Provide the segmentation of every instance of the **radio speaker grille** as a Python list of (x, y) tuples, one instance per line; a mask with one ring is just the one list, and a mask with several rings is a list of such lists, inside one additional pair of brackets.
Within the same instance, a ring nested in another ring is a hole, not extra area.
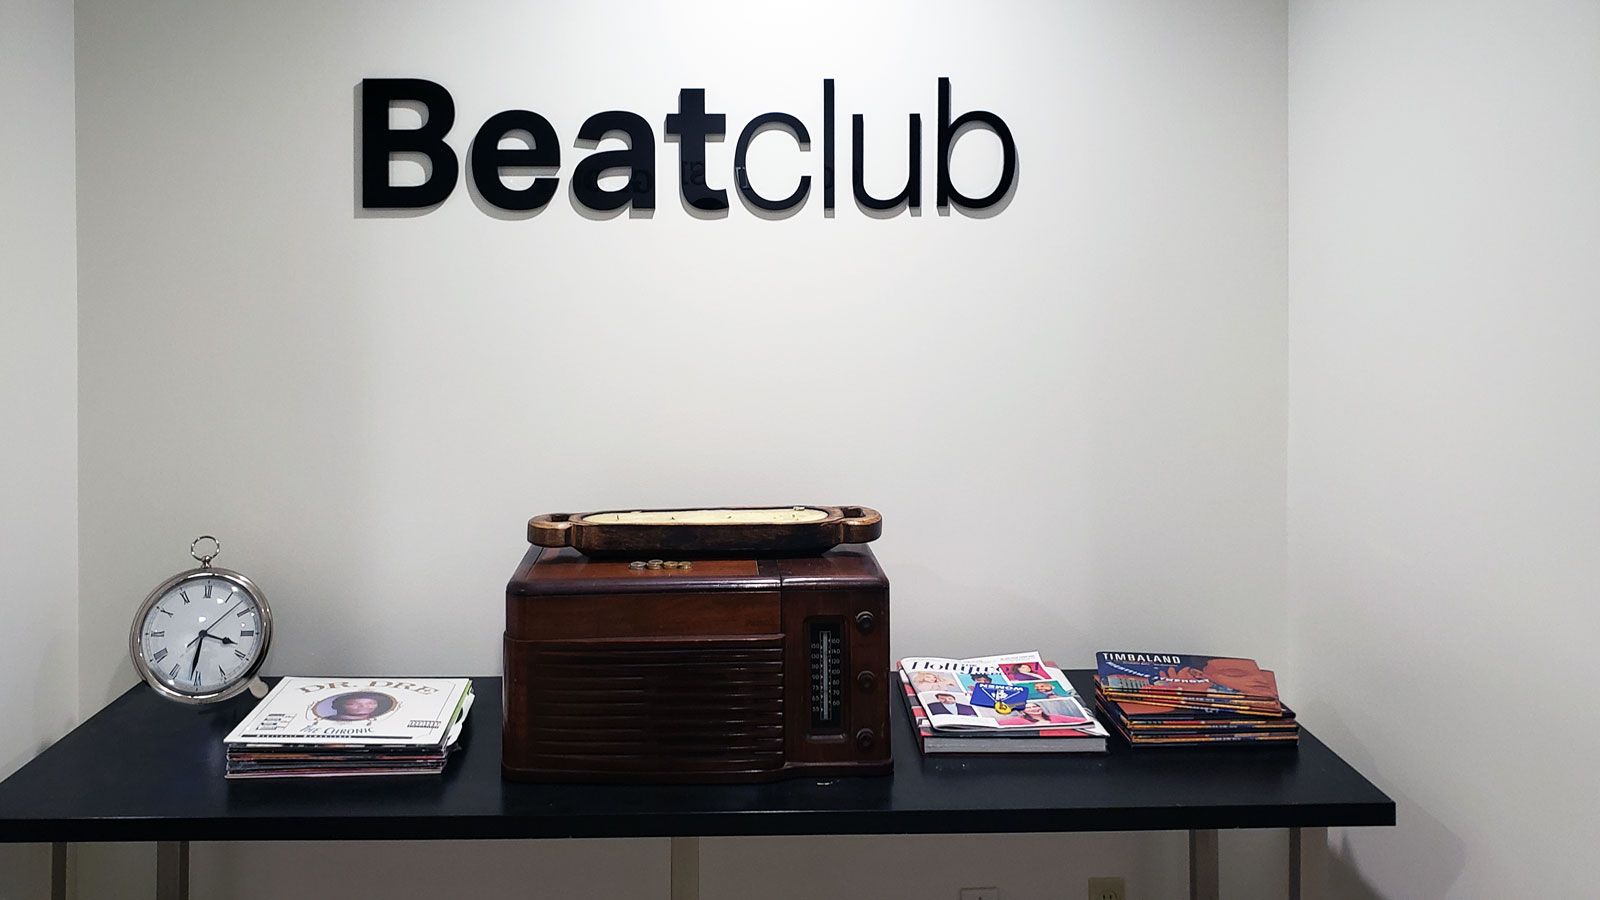
[(507, 665), (507, 702), (524, 711), (527, 730), (520, 748), (518, 766), (554, 773), (747, 773), (778, 769), (784, 765), (783, 638), (777, 635), (687, 642), (659, 640), (508, 641), (508, 654), (521, 654), (521, 665)]

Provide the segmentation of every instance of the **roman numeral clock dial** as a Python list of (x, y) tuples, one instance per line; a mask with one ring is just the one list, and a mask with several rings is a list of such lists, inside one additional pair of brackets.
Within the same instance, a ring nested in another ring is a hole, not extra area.
[[(248, 689), (264, 696), (265, 689), (256, 677), (267, 654), (271, 631), (271, 613), (264, 596), (252, 580), (237, 572), (210, 565), (221, 548), (215, 537), (201, 536), (191, 546), (191, 552), (201, 567), (178, 573), (154, 588), (136, 613), (129, 637), (130, 653), (136, 670), (153, 689), (171, 699), (188, 703), (211, 703), (228, 699)], [(204, 545), (210, 553), (196, 552)]]

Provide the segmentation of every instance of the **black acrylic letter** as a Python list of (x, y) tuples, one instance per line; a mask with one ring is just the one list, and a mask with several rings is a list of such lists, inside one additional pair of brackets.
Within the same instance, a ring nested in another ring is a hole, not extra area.
[[(524, 110), (508, 110), (490, 117), (478, 131), (469, 154), (471, 172), (474, 183), (483, 199), (494, 206), (507, 211), (528, 211), (542, 208), (551, 200), (558, 186), (558, 178), (537, 176), (526, 189), (509, 189), (501, 179), (501, 168), (554, 168), (560, 166), (560, 150), (556, 133), (548, 120), (536, 113)], [(526, 132), (531, 138), (531, 147), (501, 149), (498, 144), (505, 135), (519, 131)]]
[[(368, 209), (420, 209), (441, 203), (453, 192), (459, 172), (458, 159), (444, 140), (453, 125), (455, 111), (452, 96), (438, 83), (420, 79), (363, 79), (361, 98), (361, 138), (362, 206)], [(416, 153), (427, 157), (433, 169), (423, 185), (393, 187), (389, 182), (390, 157), (398, 153)], [(424, 106), (423, 122), (420, 128), (395, 130), (389, 127), (390, 105), (400, 101), (413, 101)]]
[(824, 127), (823, 150), (824, 159), (823, 182), (824, 215), (835, 209), (835, 177), (834, 172), (835, 158), (834, 79), (828, 78), (823, 80)]
[[(986, 110), (970, 111), (950, 121), (950, 79), (942, 76), (938, 81), (938, 103), (939, 111), (938, 136), (937, 203), (938, 207), (947, 207), (952, 199), (958, 206), (973, 209), (986, 209), (998, 203), (1010, 190), (1015, 176), (1017, 155), (1015, 143), (1009, 128), (999, 116)], [(949, 160), (955, 141), (964, 127), (988, 127), (1001, 141), (1003, 160), (1001, 177), (994, 191), (982, 198), (969, 198), (955, 189), (949, 177)]]
[(896, 210), (903, 202), (912, 210), (920, 209), (920, 114), (909, 115), (909, 148), (907, 184), (902, 192), (889, 199), (876, 199), (866, 192), (864, 176), (864, 116), (856, 113), (853, 117), (853, 187), (855, 199), (861, 206), (871, 210), (883, 211)]
[(710, 188), (706, 183), (705, 144), (708, 137), (722, 137), (725, 129), (725, 115), (705, 113), (705, 90), (684, 88), (680, 90), (678, 112), (665, 117), (665, 134), (679, 138), (680, 188), (684, 201), (694, 209), (710, 212), (728, 209), (726, 190)]
[[(596, 152), (581, 160), (575, 168), (572, 178), (572, 192), (580, 204), (595, 211), (614, 211), (630, 204), (636, 210), (653, 210), (655, 206), (655, 139), (650, 124), (639, 115), (626, 111), (606, 111), (591, 116), (581, 126), (578, 136), (578, 146), (592, 146), (605, 137), (619, 134), (625, 137), (629, 145), (627, 149)], [(629, 185), (615, 190), (604, 190), (599, 185), (599, 179), (608, 172), (619, 169), (630, 169)]]
[(735, 183), (742, 196), (751, 204), (761, 209), (773, 212), (781, 212), (793, 209), (802, 204), (808, 195), (811, 180), (809, 175), (801, 176), (797, 189), (789, 196), (781, 200), (770, 200), (759, 195), (749, 181), (746, 161), (748, 148), (753, 139), (768, 126), (786, 130), (795, 137), (802, 150), (809, 150), (810, 139), (807, 129), (795, 116), (779, 112), (768, 112), (753, 118), (742, 131), (737, 142), (735, 152)]

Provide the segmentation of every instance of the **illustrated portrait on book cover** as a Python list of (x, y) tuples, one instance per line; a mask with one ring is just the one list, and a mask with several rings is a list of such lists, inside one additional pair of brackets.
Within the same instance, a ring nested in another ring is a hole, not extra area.
[(397, 704), (396, 699), (388, 694), (376, 691), (353, 691), (333, 695), (317, 703), (313, 710), (314, 714), (320, 718), (335, 721), (365, 721), (379, 718), (394, 709)]
[(939, 691), (961, 691), (962, 687), (954, 675), (946, 672), (939, 672), (927, 670), (914, 672), (911, 677), (911, 682), (915, 691), (921, 693)]
[(1200, 673), (1217, 688), (1255, 696), (1276, 696), (1276, 684), (1270, 673), (1261, 669), (1255, 660), (1219, 657), (1210, 659)]
[(963, 674), (958, 676), (964, 689), (970, 691), (975, 685), (984, 684), (993, 684), (994, 680), (990, 673), (979, 672), (971, 675)]
[(1053, 681), (1046, 681), (1032, 683), (1028, 685), (1030, 699), (1050, 699), (1065, 696), (1067, 692), (1061, 689), (1060, 685)]
[(1064, 724), (1081, 724), (1092, 721), (1080, 704), (1074, 699), (1062, 697), (1040, 700), (1036, 703), (1046, 714), (1050, 716), (1053, 723)]
[(970, 697), (965, 694), (955, 694), (948, 692), (938, 692), (930, 698), (921, 697), (929, 714), (934, 715), (947, 715), (976, 716), (977, 714), (970, 702)]
[(1010, 715), (1000, 716), (997, 720), (999, 724), (1006, 725), (1072, 724), (1082, 724), (1083, 720), (1079, 717), (1050, 712), (1043, 705), (1043, 701), (1028, 701), (1023, 708)]
[(1005, 663), (1000, 664), (1001, 671), (1011, 683), (1049, 680), (1049, 676), (1037, 665), (1027, 662)]

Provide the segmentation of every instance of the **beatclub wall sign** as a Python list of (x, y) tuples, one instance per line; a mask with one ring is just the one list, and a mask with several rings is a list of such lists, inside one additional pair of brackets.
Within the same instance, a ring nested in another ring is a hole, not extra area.
[[(413, 78), (371, 78), (362, 81), (360, 95), (361, 205), (367, 209), (428, 209), (448, 200), (460, 179), (461, 159), (446, 140), (455, 124), (455, 103), (449, 91), (437, 82)], [(545, 208), (559, 188), (562, 144), (552, 123), (537, 112), (515, 108), (491, 115), (477, 130), (466, 154), (468, 176), (483, 201), (506, 212), (529, 213)], [(991, 210), (1011, 193), (1017, 175), (1017, 148), (1010, 129), (1000, 115), (981, 109), (952, 116), (950, 78), (938, 78), (936, 204), (940, 209)], [(595, 212), (650, 211), (657, 205), (656, 135), (648, 119), (632, 111), (608, 110), (590, 115), (577, 130), (577, 147), (593, 148), (604, 138), (620, 138), (627, 147), (594, 151), (579, 159), (570, 176), (573, 201)], [(729, 209), (728, 189), (716, 186), (706, 167), (706, 142), (726, 134), (726, 115), (707, 111), (704, 88), (681, 88), (676, 111), (665, 115), (662, 132), (678, 144), (678, 187), (686, 207), (713, 216)], [(813, 177), (802, 174), (793, 192), (778, 199), (759, 194), (748, 179), (747, 154), (754, 137), (770, 128), (788, 132), (802, 152), (810, 152), (811, 131), (798, 117), (784, 112), (767, 112), (750, 119), (737, 136), (731, 182), (748, 206), (780, 216), (796, 212), (809, 197)], [(852, 193), (858, 205), (870, 211), (922, 208), (921, 115), (912, 112), (909, 116), (907, 179), (902, 191), (888, 198), (871, 195), (864, 184), (864, 115), (852, 115)], [(1001, 173), (991, 192), (967, 197), (952, 184), (949, 171), (950, 156), (961, 135), (978, 127), (996, 135), (1002, 152)], [(833, 79), (823, 79), (822, 192), (825, 215), (835, 210), (835, 112)], [(396, 185), (390, 180), (390, 159), (407, 154), (426, 158), (431, 167), (422, 184)], [(421, 107), (422, 124), (415, 128), (394, 128), (389, 121), (390, 108), (401, 103)], [(541, 171), (525, 187), (509, 187), (502, 177), (505, 169)], [(601, 177), (626, 173), (627, 181), (618, 188), (601, 187)], [(500, 147), (502, 138), (522, 137), (527, 147)]]

